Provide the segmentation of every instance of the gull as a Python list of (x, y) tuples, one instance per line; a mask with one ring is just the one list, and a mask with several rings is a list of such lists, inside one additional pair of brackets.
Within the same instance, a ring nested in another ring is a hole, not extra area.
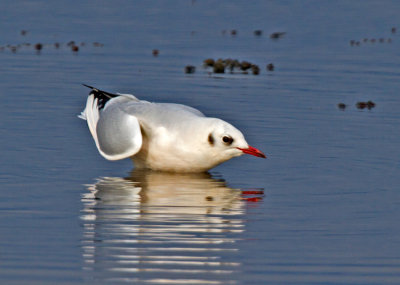
[(86, 120), (90, 131), (99, 152), (103, 157), (109, 160), (119, 160), (131, 157), (136, 168), (141, 169), (150, 169), (158, 171), (185, 173), (204, 172), (232, 158), (246, 153), (257, 157), (266, 158), (265, 154), (248, 144), (240, 131), (229, 123), (217, 118), (206, 117), (203, 113), (196, 109), (182, 104), (164, 103), (154, 103), (141, 100), (130, 94), (112, 94), (84, 84), (87, 88), (91, 88), (84, 111), (78, 116), (82, 119)]

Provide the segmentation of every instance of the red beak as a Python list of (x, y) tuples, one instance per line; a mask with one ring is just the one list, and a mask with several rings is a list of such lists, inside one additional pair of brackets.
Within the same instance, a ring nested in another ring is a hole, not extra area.
[(266, 158), (266, 155), (259, 150), (253, 147), (249, 146), (249, 147), (245, 149), (241, 148), (237, 148), (243, 152), (243, 153), (252, 155), (257, 157)]

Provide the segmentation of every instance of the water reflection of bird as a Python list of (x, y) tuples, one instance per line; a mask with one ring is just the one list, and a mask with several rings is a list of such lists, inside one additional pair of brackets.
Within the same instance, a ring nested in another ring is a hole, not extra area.
[(241, 196), (241, 190), (228, 187), (224, 180), (206, 173), (192, 174), (172, 174), (150, 171), (134, 170), (128, 178), (103, 177), (89, 187), (90, 192), (83, 197), (84, 208), (82, 216), (84, 228), (84, 239), (83, 244), (85, 267), (92, 277), (110, 281), (122, 278), (132, 281), (158, 282), (165, 279), (172, 284), (189, 280), (197, 280), (197, 282), (232, 281), (241, 262), (234, 256), (238, 249), (235, 245), (244, 229), (243, 216), (245, 203)]

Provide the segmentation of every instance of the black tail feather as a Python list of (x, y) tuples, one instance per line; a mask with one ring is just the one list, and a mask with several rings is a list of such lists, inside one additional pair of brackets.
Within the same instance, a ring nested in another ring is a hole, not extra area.
[(98, 103), (97, 103), (99, 110), (104, 108), (105, 104), (111, 99), (116, 97), (120, 95), (116, 94), (115, 94), (100, 90), (94, 87), (85, 84), (81, 84), (91, 89), (90, 95), (94, 95), (95, 98), (98, 99)]

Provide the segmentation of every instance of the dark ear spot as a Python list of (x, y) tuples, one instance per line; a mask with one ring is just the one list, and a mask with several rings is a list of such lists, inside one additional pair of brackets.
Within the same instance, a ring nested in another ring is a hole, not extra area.
[(214, 142), (214, 138), (211, 133), (210, 133), (208, 137), (208, 140), (209, 144), (213, 146), (215, 141)]

